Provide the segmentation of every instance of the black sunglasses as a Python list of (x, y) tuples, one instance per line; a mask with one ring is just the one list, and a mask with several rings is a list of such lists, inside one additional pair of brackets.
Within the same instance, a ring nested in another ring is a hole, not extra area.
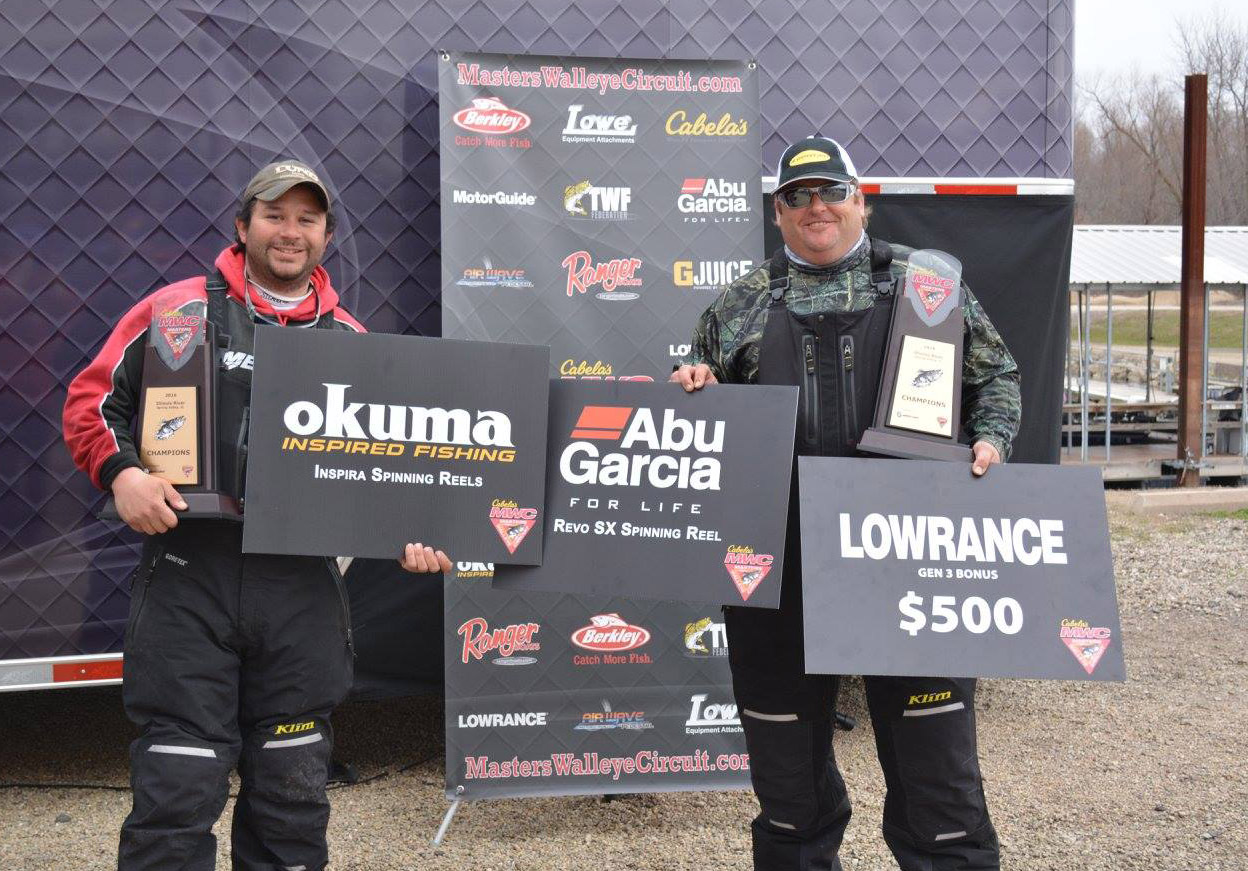
[(854, 182), (836, 182), (813, 187), (796, 187), (780, 192), (779, 196), (784, 204), (791, 208), (803, 208), (810, 205), (816, 194), (823, 203), (830, 205), (838, 204), (847, 200), (855, 190)]

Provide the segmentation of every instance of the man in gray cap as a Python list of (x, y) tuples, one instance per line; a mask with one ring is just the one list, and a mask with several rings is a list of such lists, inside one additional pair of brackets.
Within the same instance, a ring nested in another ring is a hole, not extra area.
[[(799, 389), (796, 454), (854, 457), (862, 432), (872, 422), (893, 306), (911, 249), (866, 235), (867, 211), (853, 163), (840, 143), (817, 135), (791, 145), (780, 158), (774, 210), (785, 246), (758, 268), (730, 284), (699, 319), (688, 357), (671, 377), (690, 391), (718, 382), (797, 385)], [(734, 691), (750, 756), (751, 779), (762, 810), (752, 825), (754, 864), (758, 871), (827, 871), (841, 868), (837, 853), (850, 816), (849, 798), (832, 754), (833, 715), (840, 677), (806, 674), (804, 668), (801, 555), (795, 478), (792, 490), (779, 609), (726, 608), (726, 623)], [(883, 836), (904, 871), (945, 871), (999, 868), (997, 838), (986, 808), (976, 749), (973, 679), (868, 676), (863, 680), (885, 784)], [(978, 477), (1006, 457), (1019, 425), (1019, 377), (1013, 358), (973, 295), (963, 286), (963, 427), (973, 448), (972, 473)]]
[[(125, 638), (123, 699), (128, 715), (142, 731), (131, 747), (132, 810), (121, 828), (118, 868), (213, 870), (217, 847), (211, 831), (228, 797), (229, 773), (237, 764), (241, 782), (232, 827), (233, 868), (320, 870), (328, 861), (325, 831), (330, 813), (325, 788), (332, 743), (330, 714), (350, 688), (354, 653), (346, 588), (335, 558), (242, 553), (240, 523), (229, 519), (178, 518), (187, 505), (169, 481), (144, 469), (130, 427), (140, 405), (145, 340), (166, 341), (167, 325), (205, 317), (217, 326), (217, 458), (220, 483), (242, 505), (255, 326), (259, 325), (363, 331), (364, 327), (343, 309), (321, 261), (336, 225), (328, 189), (314, 170), (297, 160), (283, 159), (263, 167), (245, 188), (234, 220), (235, 242), (218, 255), (212, 273), (177, 282), (143, 298), (124, 315), (95, 358), (70, 384), (63, 419), (65, 440), (75, 461), (101, 489), (111, 490), (120, 519), (145, 537), (142, 559), (132, 578), (130, 616)], [(419, 544), (395, 542), (402, 567), (414, 572), (447, 571), (451, 564), (444, 553)]]

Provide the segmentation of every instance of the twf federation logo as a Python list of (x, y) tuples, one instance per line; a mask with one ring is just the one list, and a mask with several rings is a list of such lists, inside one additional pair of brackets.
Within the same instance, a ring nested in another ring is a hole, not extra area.
[(1106, 627), (1091, 627), (1087, 620), (1069, 619), (1062, 619), (1059, 636), (1087, 673), (1091, 675), (1110, 644), (1112, 631)]
[[(701, 490), (720, 490), (721, 464), (718, 458), (707, 455), (723, 453), (726, 424), (722, 421), (687, 420), (677, 417), (672, 409), (663, 410), (661, 424), (655, 420), (655, 411), (645, 407), (622, 407), (585, 405), (571, 431), (572, 441), (563, 449), (560, 459), (560, 473), (570, 484), (638, 487), (645, 483), (653, 487)], [(620, 450), (603, 452), (596, 443), (617, 442)]]
[(598, 186), (586, 179), (564, 187), (563, 197), (564, 210), (571, 218), (594, 220), (628, 220), (632, 193), (630, 187), (612, 186)]
[(724, 565), (743, 601), (747, 601), (765, 578), (771, 569), (774, 559), (772, 554), (755, 553), (752, 547), (732, 544), (725, 555)]
[(585, 294), (590, 287), (601, 284), (602, 290), (594, 294), (597, 298), (605, 300), (630, 300), (638, 298), (638, 293), (618, 289), (622, 287), (641, 287), (642, 281), (636, 274), (643, 264), (639, 258), (619, 258), (596, 264), (589, 252), (582, 250), (573, 253), (564, 258), (561, 265), (567, 269), (567, 282), (566, 289), (568, 297), (572, 297), (574, 292)]
[(695, 621), (687, 623), (684, 630), (684, 646), (686, 655), (695, 658), (722, 657), (728, 654), (728, 644), (725, 623), (716, 621), (709, 617), (704, 617)]
[(538, 509), (518, 507), (516, 502), (511, 500), (494, 500), (490, 510), (489, 519), (510, 553), (514, 554), (520, 545), (536, 523), (538, 516)]

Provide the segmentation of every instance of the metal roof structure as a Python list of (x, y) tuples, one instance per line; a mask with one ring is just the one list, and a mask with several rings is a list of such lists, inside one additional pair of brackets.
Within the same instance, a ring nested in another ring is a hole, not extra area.
[[(1155, 225), (1075, 225), (1070, 276), (1070, 284), (1155, 285), (1178, 285), (1181, 277), (1181, 227)], [(1204, 283), (1212, 285), (1248, 285), (1248, 227), (1242, 226), (1206, 227), (1205, 242)]]

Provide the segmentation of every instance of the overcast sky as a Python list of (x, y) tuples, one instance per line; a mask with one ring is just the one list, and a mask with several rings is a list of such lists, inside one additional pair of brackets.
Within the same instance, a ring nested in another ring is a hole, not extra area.
[(1081, 83), (1100, 71), (1110, 75), (1128, 72), (1133, 66), (1143, 73), (1172, 74), (1180, 78), (1184, 74), (1176, 41), (1178, 21), (1190, 18), (1205, 16), (1220, 10), (1227, 19), (1242, 26), (1248, 19), (1248, 0), (1075, 0), (1075, 74)]

